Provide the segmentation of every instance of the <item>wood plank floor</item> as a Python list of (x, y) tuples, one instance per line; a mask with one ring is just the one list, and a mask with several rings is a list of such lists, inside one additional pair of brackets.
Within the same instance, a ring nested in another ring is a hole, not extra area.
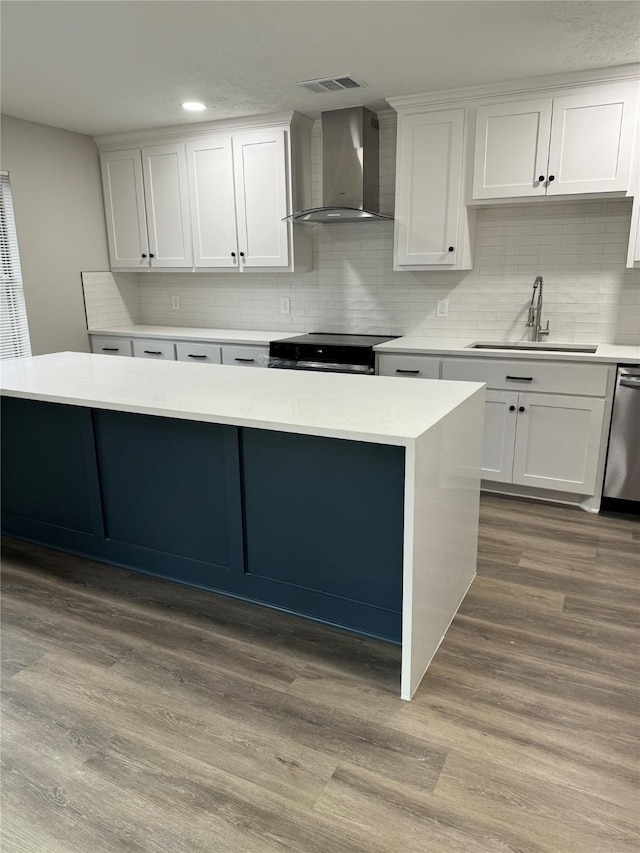
[(7, 853), (370, 853), (612, 853), (638, 850), (638, 631), (640, 524), (635, 520), (595, 516), (567, 508), (484, 495), (481, 512), (479, 574), (412, 703), (398, 700), (400, 650), (288, 616), (10, 540), (3, 542), (2, 852)]

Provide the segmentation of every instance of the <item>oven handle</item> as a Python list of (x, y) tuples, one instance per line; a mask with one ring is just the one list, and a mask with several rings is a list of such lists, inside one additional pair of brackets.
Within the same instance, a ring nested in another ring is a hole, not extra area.
[(367, 365), (345, 364), (336, 363), (305, 361), (298, 361), (273, 357), (269, 357), (268, 368), (314, 371), (321, 372), (346, 373), (364, 375), (370, 375), (374, 374), (374, 368)]

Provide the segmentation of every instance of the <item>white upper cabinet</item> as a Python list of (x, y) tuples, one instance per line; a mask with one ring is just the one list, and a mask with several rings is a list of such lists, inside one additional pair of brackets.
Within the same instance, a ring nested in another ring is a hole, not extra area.
[(139, 149), (107, 152), (101, 155), (101, 165), (108, 244), (112, 269), (127, 268), (145, 268), (149, 266), (149, 257), (141, 153)]
[(210, 268), (233, 269), (238, 267), (238, 257), (232, 143), (231, 136), (218, 134), (213, 136), (189, 142), (187, 146), (189, 183), (194, 253), (194, 267), (199, 268)]
[(185, 144), (171, 144), (142, 148), (142, 155), (149, 244), (151, 267), (172, 268), (189, 268), (193, 265), (187, 172)]
[(236, 271), (251, 270), (308, 271), (312, 266), (312, 237), (311, 230), (282, 221), (294, 210), (310, 207), (310, 141), (311, 121), (293, 113), (273, 116), (259, 124), (245, 119), (124, 134), (99, 139), (111, 264), (113, 269), (131, 269)]
[(551, 99), (543, 99), (479, 107), (477, 111), (474, 159), (474, 182), (473, 195), (474, 199), (545, 195), (550, 133), (551, 129), (552, 103)]
[(201, 268), (245, 269), (270, 267), (285, 268), (289, 265), (289, 225), (282, 220), (288, 214), (285, 133), (284, 129), (277, 128), (271, 130), (212, 136), (187, 143), (188, 165), (194, 248), (194, 267)]
[(598, 87), (589, 91), (555, 99), (553, 106), (553, 118), (550, 144), (547, 194), (595, 193), (628, 190), (637, 98), (637, 85), (615, 87)]
[(473, 189), (473, 199), (581, 194), (588, 193), (623, 192), (628, 191), (637, 97), (637, 83), (615, 84), (582, 87), (565, 96), (495, 104), (477, 107)]
[(394, 264), (396, 269), (445, 268), (470, 268), (468, 242), (464, 232), (467, 225), (461, 197), (463, 158), (464, 109), (453, 110), (398, 113), (398, 151), (397, 160)]
[(270, 267), (286, 267), (289, 262), (289, 225), (282, 219), (288, 215), (287, 198), (285, 136), (283, 130), (276, 129), (267, 131), (242, 133), (233, 137), (233, 150), (237, 221), (238, 247), (241, 268)]

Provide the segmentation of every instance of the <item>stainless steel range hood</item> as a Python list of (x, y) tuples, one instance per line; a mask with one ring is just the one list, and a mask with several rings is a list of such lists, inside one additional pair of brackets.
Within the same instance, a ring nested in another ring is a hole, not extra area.
[(393, 217), (379, 212), (379, 126), (376, 114), (361, 106), (321, 113), (323, 166), (323, 206), (294, 213), (285, 218), (289, 221), (313, 224), (347, 222), (370, 220), (392, 220)]

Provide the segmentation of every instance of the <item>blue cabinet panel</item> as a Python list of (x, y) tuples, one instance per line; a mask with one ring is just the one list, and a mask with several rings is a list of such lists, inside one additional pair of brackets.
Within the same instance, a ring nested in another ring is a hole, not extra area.
[(2, 401), (2, 495), (3, 525), (8, 532), (21, 530), (26, 520), (32, 520), (45, 530), (48, 526), (59, 531), (50, 535), (64, 538), (71, 535), (78, 543), (93, 535), (95, 526), (94, 509), (84, 451), (91, 428), (91, 411), (85, 408), (5, 397)]
[(402, 583), (404, 473), (404, 449), (399, 447), (263, 430), (242, 429), (242, 440), (246, 562), (248, 574), (394, 611), (401, 611)]
[(401, 640), (404, 455), (403, 448), (157, 417), (6, 398), (2, 398), (3, 531), (8, 534), (125, 567), (270, 606), (394, 642)]
[[(243, 569), (239, 463), (236, 428), (228, 426), (110, 411), (95, 410), (94, 415), (95, 438), (108, 552), (114, 559), (143, 561), (142, 568), (156, 568), (159, 573), (213, 586), (219, 573)], [(176, 557), (185, 559), (178, 564)]]

